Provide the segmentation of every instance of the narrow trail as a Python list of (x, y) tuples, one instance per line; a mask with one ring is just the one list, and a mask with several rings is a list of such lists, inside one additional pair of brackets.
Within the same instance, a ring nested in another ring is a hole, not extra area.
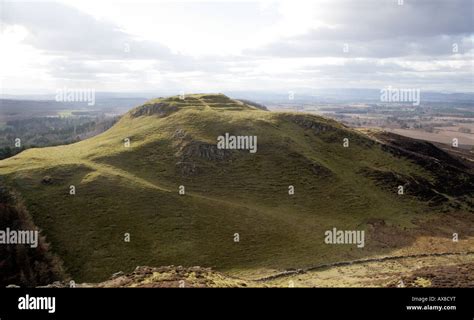
[(91, 161), (83, 161), (85, 165), (99, 172), (103, 172), (109, 175), (114, 176), (119, 176), (142, 185), (147, 188), (156, 189), (165, 192), (171, 192), (171, 190), (161, 186), (157, 185), (130, 173), (126, 171), (110, 165), (99, 163)]
[[(177, 188), (176, 190), (172, 190), (164, 186), (159, 185), (155, 183), (139, 177), (126, 171), (111, 165), (89, 161), (83, 161), (85, 165), (99, 172), (105, 173), (111, 176), (118, 176), (122, 178), (126, 179), (139, 184), (147, 188), (158, 190), (163, 192), (172, 193), (178, 193)], [(216, 202), (228, 206), (236, 207), (249, 208), (256, 211), (262, 212), (263, 210), (252, 207), (234, 202), (209, 196), (199, 194), (192, 192), (186, 192), (186, 196), (188, 196), (203, 200)]]
[(368, 263), (376, 262), (380, 262), (413, 258), (441, 257), (444, 256), (457, 256), (474, 255), (474, 251), (468, 251), (466, 252), (450, 252), (438, 253), (416, 254), (410, 255), (392, 256), (388, 256), (376, 258), (358, 259), (349, 261), (345, 261), (323, 264), (317, 265), (302, 269), (290, 269), (277, 273), (273, 275), (260, 278), (253, 280), (256, 281), (263, 282), (273, 280), (290, 276), (298, 274), (302, 274), (313, 271), (329, 268), (352, 265)]

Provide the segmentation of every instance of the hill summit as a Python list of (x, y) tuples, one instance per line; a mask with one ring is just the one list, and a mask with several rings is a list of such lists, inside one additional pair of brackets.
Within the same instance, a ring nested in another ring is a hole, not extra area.
[(202, 110), (208, 109), (217, 110), (229, 110), (238, 111), (259, 109), (255, 104), (251, 105), (250, 102), (245, 103), (241, 101), (231, 99), (222, 94), (190, 94), (192, 95), (170, 97), (166, 98), (160, 98), (151, 100), (140, 106), (134, 109), (130, 113), (132, 117), (137, 117), (145, 115), (151, 115), (166, 116), (174, 112), (187, 109)]

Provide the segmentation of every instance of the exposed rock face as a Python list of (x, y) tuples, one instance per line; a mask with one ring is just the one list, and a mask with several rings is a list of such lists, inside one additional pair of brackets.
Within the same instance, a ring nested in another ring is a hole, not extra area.
[[(183, 288), (230, 287), (255, 287), (264, 285), (254, 282), (247, 281), (227, 276), (211, 269), (197, 266), (192, 267), (172, 266), (155, 267), (139, 266), (131, 273), (116, 272), (110, 279), (100, 283), (87, 283), (77, 284), (76, 287), (89, 287), (110, 288), (114, 287), (161, 288)], [(71, 285), (67, 282), (56, 282), (45, 287), (51, 288), (66, 287)]]
[(53, 180), (51, 176), (44, 176), (41, 181), (41, 183), (45, 185), (49, 185), (53, 184)]
[(226, 276), (209, 268), (205, 268), (197, 266), (187, 268), (180, 266), (167, 266), (155, 268), (143, 266), (139, 266), (130, 274), (123, 275), (97, 285), (99, 287), (119, 286), (122, 287), (186, 287), (245, 287), (249, 286), (246, 281)]
[(463, 163), (454, 157), (433, 145), (432, 143), (425, 141), (417, 140), (386, 132), (381, 132), (375, 135), (377, 139), (382, 140), (385, 144), (387, 150), (393, 153), (406, 156), (410, 156), (415, 160), (421, 160), (422, 156), (426, 156), (430, 160), (434, 159), (444, 163), (455, 167), (465, 169), (466, 167)]
[(199, 158), (210, 161), (214, 161), (225, 160), (230, 153), (230, 150), (218, 149), (216, 145), (194, 141), (183, 148), (182, 152), (182, 156), (186, 159), (193, 158)]
[(314, 120), (308, 117), (304, 116), (293, 115), (289, 116), (287, 115), (288, 119), (300, 126), (306, 129), (310, 129), (316, 134), (322, 132), (330, 131), (334, 131), (338, 130), (333, 126), (325, 124)]
[(177, 171), (181, 173), (181, 175), (186, 176), (194, 175), (198, 173), (198, 168), (195, 163), (190, 161), (188, 162), (183, 161), (179, 161), (176, 163), (176, 167)]
[[(435, 204), (437, 201), (444, 202), (449, 199), (439, 193), (455, 197), (460, 197), (470, 207), (469, 211), (474, 212), (474, 201), (472, 201), (474, 193), (474, 175), (464, 163), (429, 142), (416, 140), (385, 132), (381, 132), (373, 135), (382, 143), (382, 149), (400, 158), (405, 158), (429, 171), (434, 176), (434, 181), (430, 182), (414, 177), (404, 177), (403, 181), (410, 183), (410, 180), (417, 180), (417, 183), (411, 183), (412, 188), (415, 186), (416, 193), (426, 195), (422, 198), (426, 199), (432, 197)], [(382, 177), (379, 176), (380, 180), (387, 180), (388, 176)], [(432, 194), (434, 189), (437, 195)], [(458, 205), (453, 202), (453, 206)]]
[(216, 144), (210, 144), (205, 142), (193, 140), (193, 138), (185, 131), (181, 129), (177, 129), (173, 136), (176, 141), (178, 151), (175, 154), (179, 160), (176, 164), (177, 170), (183, 175), (192, 175), (199, 172), (199, 160), (210, 161), (221, 161), (228, 160), (231, 155), (231, 150), (218, 149)]
[(403, 186), (405, 195), (414, 196), (430, 203), (431, 206), (439, 205), (449, 200), (447, 197), (435, 191), (435, 187), (432, 183), (421, 177), (416, 177), (406, 176), (392, 172), (369, 168), (364, 168), (360, 173), (374, 180), (375, 184), (382, 188), (391, 190), (396, 194), (398, 186)]
[[(230, 277), (214, 270), (197, 266), (187, 268), (180, 266), (169, 266), (157, 267), (137, 266), (133, 272), (129, 273), (125, 273), (121, 271), (114, 273), (108, 280), (98, 283), (79, 283), (74, 285), (79, 288), (214, 288), (221, 288), (230, 287), (234, 288), (243, 287), (260, 287), (264, 285), (254, 282)], [(57, 281), (53, 283), (45, 286), (39, 288), (67, 288), (71, 286), (71, 283), (67, 281)]]
[(310, 166), (313, 173), (319, 177), (326, 178), (333, 177), (335, 176), (333, 172), (329, 169), (328, 168), (317, 163), (312, 162)]
[(192, 141), (181, 147), (177, 154), (180, 160), (176, 164), (177, 169), (184, 175), (191, 175), (195, 174), (199, 172), (199, 165), (198, 167), (199, 160), (212, 161), (222, 161), (228, 159), (231, 151), (228, 150), (218, 149), (216, 145), (214, 145), (198, 141)]
[(265, 111), (269, 111), (267, 107), (266, 106), (249, 100), (245, 99), (238, 99), (238, 101), (240, 101), (246, 104), (254, 107), (261, 110)]
[(146, 104), (133, 110), (130, 115), (135, 118), (137, 117), (144, 116), (156, 115), (160, 117), (164, 117), (169, 115), (170, 114), (179, 110), (180, 109), (176, 106), (175, 106), (160, 102), (161, 103)]

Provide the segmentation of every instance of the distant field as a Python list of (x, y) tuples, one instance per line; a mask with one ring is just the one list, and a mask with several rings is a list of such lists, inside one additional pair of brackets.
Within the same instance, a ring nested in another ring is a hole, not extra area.
[(384, 130), (391, 132), (412, 138), (448, 144), (451, 144), (453, 138), (457, 138), (459, 142), (459, 147), (466, 146), (474, 146), (474, 133), (464, 133), (457, 131), (457, 132), (451, 129), (453, 128), (442, 127), (438, 128), (439, 132), (428, 132), (419, 130), (411, 129), (391, 129), (387, 128)]
[(334, 104), (296, 105), (270, 106), (271, 110), (309, 112), (334, 119), (352, 128), (367, 128), (380, 129), (408, 137), (432, 142), (436, 142), (451, 145), (454, 137), (458, 139), (460, 148), (471, 149), (474, 145), (474, 120), (472, 103), (466, 106), (455, 104), (443, 104), (429, 103), (418, 107), (399, 105), (385, 105), (374, 103), (332, 103)]

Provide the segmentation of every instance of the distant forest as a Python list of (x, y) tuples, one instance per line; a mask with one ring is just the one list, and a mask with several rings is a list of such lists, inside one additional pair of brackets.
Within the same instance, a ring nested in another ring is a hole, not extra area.
[(92, 117), (88, 116), (80, 116), (78, 117), (38, 117), (23, 119), (10, 120), (4, 123), (0, 128), (0, 160), (10, 157), (28, 148), (60, 145), (73, 143), (101, 133), (110, 128), (118, 119), (118, 117), (108, 118), (101, 116)]

